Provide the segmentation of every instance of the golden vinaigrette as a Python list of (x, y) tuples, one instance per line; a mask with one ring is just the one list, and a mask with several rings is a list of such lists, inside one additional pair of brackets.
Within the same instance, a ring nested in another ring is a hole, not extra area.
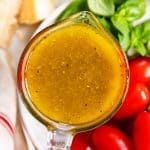
[(93, 27), (82, 23), (78, 23), (73, 25), (67, 26), (52, 32), (44, 38), (35, 46), (28, 59), (25, 71), (25, 82), (30, 98), (32, 102), (39, 111), (48, 118), (55, 121), (68, 124), (79, 124), (91, 122), (97, 120), (101, 120), (105, 118), (119, 103), (121, 96), (123, 92), (126, 79), (125, 69), (123, 66), (125, 60), (118, 49), (110, 42), (108, 42), (108, 39), (102, 35)]

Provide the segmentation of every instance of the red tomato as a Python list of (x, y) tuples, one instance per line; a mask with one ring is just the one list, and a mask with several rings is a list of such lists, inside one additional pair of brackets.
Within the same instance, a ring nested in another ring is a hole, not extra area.
[(141, 112), (136, 118), (134, 124), (133, 136), (135, 149), (138, 150), (150, 150), (150, 112), (149, 112), (143, 111), (145, 112)]
[(123, 120), (119, 120), (121, 121), (123, 125), (122, 125), (121, 129), (125, 134), (126, 132), (127, 137), (128, 136), (129, 138), (130, 136), (133, 143), (133, 138), (132, 140), (133, 134), (133, 126), (135, 118), (136, 117), (131, 117), (131, 118)]
[(94, 146), (95, 144), (96, 150), (132, 150), (132, 147), (131, 142), (127, 136), (120, 130), (117, 128), (111, 126), (105, 125), (102, 126), (98, 128), (93, 132), (92, 139)]
[(129, 62), (130, 70), (130, 77), (131, 81), (130, 79), (131, 84), (138, 83), (142, 83), (148, 85), (146, 84), (150, 84), (150, 58), (143, 57), (139, 57), (139, 58), (134, 59)]
[(139, 83), (140, 84), (136, 84), (132, 86), (132, 84), (129, 88), (129, 90), (126, 97), (124, 102), (122, 106), (115, 116), (113, 117), (116, 119), (122, 119), (130, 117), (141, 111), (144, 111), (147, 106), (147, 105), (149, 102), (150, 96), (148, 88), (144, 85)]
[(124, 127), (124, 122), (121, 120), (117, 120), (113, 118), (112, 119), (108, 121), (105, 125), (112, 126), (113, 127), (122, 128), (123, 125)]
[(71, 146), (71, 150), (95, 150), (93, 149), (92, 149), (90, 140), (91, 136), (91, 132), (87, 132), (85, 133), (81, 133), (77, 134), (74, 138)]

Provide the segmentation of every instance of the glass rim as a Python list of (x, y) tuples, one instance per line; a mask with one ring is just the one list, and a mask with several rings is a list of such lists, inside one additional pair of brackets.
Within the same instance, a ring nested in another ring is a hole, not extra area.
[(126, 77), (123, 90), (122, 91), (122, 95), (120, 96), (120, 100), (116, 101), (118, 102), (113, 110), (105, 115), (106, 117), (102, 117), (105, 116), (103, 115), (95, 120), (88, 122), (80, 124), (67, 124), (61, 123), (58, 121), (51, 119), (47, 117), (41, 112), (36, 107), (32, 102), (32, 101), (29, 95), (25, 82), (24, 74), (28, 60), (28, 59), (35, 45), (41, 41), (52, 32), (57, 30), (61, 28), (72, 24), (77, 24), (77, 18), (80, 24), (82, 22), (92, 26), (92, 24), (89, 24), (89, 19), (92, 19), (96, 25), (96, 30), (97, 28), (97, 22), (99, 30), (106, 31), (103, 33), (107, 32), (104, 28), (97, 20), (93, 14), (87, 11), (83, 11), (72, 16), (65, 20), (47, 27), (35, 35), (29, 42), (25, 48), (21, 56), (18, 66), (17, 74), (17, 78), (18, 88), (23, 100), (23, 101), (27, 108), (33, 116), (47, 127), (55, 128), (60, 129), (66, 131), (74, 131), (78, 132), (83, 131), (90, 130), (98, 126), (103, 124), (108, 120), (112, 118), (112, 117), (117, 111), (121, 106), (121, 104), (122, 104), (128, 89), (129, 81), (129, 68), (127, 59), (124, 52), (121, 48), (117, 41), (112, 37), (108, 37), (112, 35), (108, 32), (109, 36), (103, 35), (111, 41), (108, 42), (113, 42), (114, 46), (118, 49), (118, 53), (120, 53), (120, 57), (122, 57), (122, 61), (124, 61), (124, 66)]

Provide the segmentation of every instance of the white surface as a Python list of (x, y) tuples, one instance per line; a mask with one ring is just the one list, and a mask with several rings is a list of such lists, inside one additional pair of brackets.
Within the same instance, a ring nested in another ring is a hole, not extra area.
[(8, 58), (8, 56), (5, 50), (1, 49), (0, 50), (0, 112), (1, 112), (7, 116), (10, 120), (12, 122), (13, 126), (15, 126), (16, 120), (16, 102), (17, 98), (16, 91), (16, 86), (14, 82), (14, 80), (12, 76), (12, 71), (8, 62), (8, 59), (10, 63), (11, 62), (11, 58)]
[[(2, 49), (0, 49), (0, 113), (2, 113), (6, 116), (7, 116), (10, 121), (11, 124), (13, 128), (15, 127), (16, 119), (16, 102), (17, 98), (16, 91), (16, 86), (14, 82), (14, 80), (12, 76), (12, 71), (8, 62), (8, 59), (11, 63), (11, 58), (7, 55), (6, 51)], [(14, 148), (14, 143), (13, 138), (8, 131), (8, 130), (5, 126), (5, 124), (2, 124), (2, 121), (0, 124), (0, 149), (3, 150), (13, 150)]]
[(4, 126), (0, 124), (0, 149), (3, 150), (14, 150), (14, 143), (13, 138), (8, 131)]

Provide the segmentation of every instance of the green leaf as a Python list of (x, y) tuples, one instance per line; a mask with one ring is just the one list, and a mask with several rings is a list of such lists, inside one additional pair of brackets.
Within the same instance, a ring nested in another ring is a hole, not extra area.
[[(111, 20), (114, 26), (119, 32), (117, 36), (118, 39), (122, 47), (126, 52), (130, 46), (131, 42), (131, 28), (131, 22), (132, 22), (140, 18), (144, 15), (146, 7), (146, 1), (144, 0), (126, 0), (125, 2), (120, 5), (117, 9), (117, 11), (111, 18)], [(141, 53), (139, 54), (143, 55), (145, 54), (145, 50), (141, 43), (139, 43), (135, 45), (137, 48), (141, 47), (141, 48), (140, 52), (138, 49), (138, 53)], [(135, 41), (137, 40), (133, 39), (132, 40), (136, 40)], [(138, 30), (137, 32), (139, 32)], [(144, 38), (143, 39), (144, 41)]]
[(97, 18), (107, 30), (111, 31), (111, 26), (112, 26), (111, 22), (106, 19), (107, 18), (97, 16)]
[(125, 51), (127, 51), (130, 45), (130, 27), (126, 19), (119, 14), (116, 14), (112, 16), (111, 19), (112, 22), (115, 28), (119, 31), (118, 34), (118, 39), (120, 43), (120, 44)]
[(115, 6), (113, 0), (87, 0), (89, 9), (94, 13), (98, 15), (106, 16), (110, 16), (114, 14), (115, 10)]
[(121, 4), (127, 0), (114, 0), (114, 3), (117, 4)]
[(141, 18), (145, 13), (146, 9), (146, 0), (128, 0), (124, 3), (119, 7), (118, 6), (117, 13), (119, 14), (123, 17), (125, 17), (128, 22), (132, 22), (136, 20)]
[(57, 21), (63, 20), (74, 14), (84, 10), (88, 10), (87, 1), (88, 0), (75, 0), (71, 3), (70, 4), (61, 14), (57, 19)]
[(150, 51), (150, 40), (148, 41), (146, 46), (147, 46), (148, 51)]
[(150, 39), (150, 20), (148, 20), (144, 22), (143, 23), (136, 26), (135, 29), (136, 36), (140, 38), (144, 44), (148, 42)]
[(130, 42), (130, 38), (129, 34), (123, 34), (125, 35), (118, 33), (118, 36), (119, 42), (125, 52), (127, 52), (128, 48), (129, 50)]
[(134, 47), (135, 49), (140, 55), (145, 56), (147, 53), (146, 47), (144, 45), (140, 40)]
[(139, 53), (141, 55), (146, 56), (150, 56), (150, 49), (149, 45), (150, 39), (150, 20), (148, 20), (134, 27), (131, 34), (131, 48), (134, 48), (138, 54)]

